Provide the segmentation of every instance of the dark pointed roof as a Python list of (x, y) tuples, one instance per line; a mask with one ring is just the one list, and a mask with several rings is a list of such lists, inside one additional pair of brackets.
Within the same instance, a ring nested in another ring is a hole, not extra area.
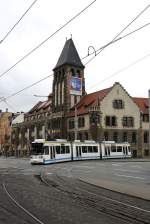
[(54, 69), (52, 70), (54, 70), (60, 67), (60, 66), (68, 64), (69, 65), (76, 66), (82, 68), (84, 68), (84, 65), (82, 63), (75, 46), (73, 41), (74, 40), (70, 39), (68, 40), (67, 40), (62, 51), (57, 63)]

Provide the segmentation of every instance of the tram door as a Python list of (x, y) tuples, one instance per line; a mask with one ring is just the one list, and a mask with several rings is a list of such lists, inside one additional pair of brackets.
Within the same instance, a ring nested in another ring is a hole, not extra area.
[(51, 146), (50, 149), (50, 157), (51, 159), (55, 159), (55, 146)]
[(108, 156), (109, 158), (110, 154), (110, 148), (112, 147), (108, 146), (104, 146), (105, 150), (105, 156)]
[(123, 147), (123, 153), (124, 155), (128, 155), (128, 147)]
[(80, 146), (76, 146), (76, 155), (79, 159), (81, 156), (81, 147)]

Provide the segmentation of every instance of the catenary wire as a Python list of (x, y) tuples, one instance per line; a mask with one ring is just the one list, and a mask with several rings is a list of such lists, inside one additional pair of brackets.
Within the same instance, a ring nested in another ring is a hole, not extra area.
[(29, 11), (38, 0), (37, 0), (33, 1), (33, 2), (29, 7), (23, 14), (20, 18), (14, 25), (6, 34), (3, 38), (3, 39), (0, 40), (0, 44), (2, 44), (4, 41), (10, 34), (14, 29), (20, 22), (23, 18)]
[[(0, 100), (0, 103), (10, 98), (15, 96), (28, 89), (34, 86), (48, 78), (54, 75), (52, 74), (50, 75), (49, 75), (43, 78), (28, 86), (27, 86), (24, 88), (20, 90), (19, 91), (12, 94), (7, 97), (4, 98)], [(103, 46), (97, 50), (96, 51), (96, 52), (110, 45), (111, 44), (115, 43), (117, 41), (122, 40), (122, 39), (127, 37), (132, 34), (133, 34), (138, 31), (147, 26), (150, 25), (150, 23), (148, 23), (127, 34), (117, 39), (112, 42), (110, 42), (107, 44)], [(130, 65), (116, 72), (110, 76), (109, 76), (105, 79), (100, 82), (99, 84), (116, 75), (130, 67), (132, 67), (130, 66), (136, 64), (142, 60), (143, 60), (147, 57), (150, 56), (150, 54), (147, 55), (138, 60), (134, 62)], [(91, 87), (90, 88), (90, 89), (94, 87), (95, 85)], [(84, 56), (83, 60), (85, 58)]]
[(117, 75), (133, 66), (144, 60), (149, 57), (150, 57), (150, 53), (147, 54), (137, 60), (126, 66), (117, 71), (109, 76), (108, 76), (104, 79), (88, 88), (88, 90), (89, 90), (99, 85), (109, 79)]
[(84, 12), (97, 1), (95, 0), (93, 1), (83, 9), (74, 16), (72, 18), (59, 28), (53, 33), (49, 36), (43, 41), (30, 51), (20, 59), (14, 64), (6, 70), (0, 75), (0, 79), (2, 77), (15, 67), (17, 65), (25, 59), (35, 51), (39, 48), (51, 38), (55, 35), (61, 30), (65, 27), (70, 23)]
[(32, 87), (45, 80), (54, 75), (52, 74), (49, 75), (35, 82), (28, 86), (27, 86), (24, 88), (20, 90), (19, 91), (12, 94), (7, 97), (6, 97), (2, 100), (1, 98), (0, 102), (4, 101), (12, 97), (17, 95), (26, 90)]
[(95, 52), (90, 53), (82, 58), (82, 60), (88, 57), (93, 54), (98, 52), (103, 49), (116, 42), (123, 39), (136, 32), (150, 25), (150, 23), (146, 23), (148, 24), (145, 24), (142, 26), (128, 33), (127, 34), (116, 39), (115, 40), (108, 43), (99, 48), (100, 49), (95, 50)]
[[(148, 4), (134, 19), (126, 26), (110, 41), (110, 43), (117, 39), (120, 35), (122, 33), (136, 20), (150, 7), (150, 4)], [(94, 58), (102, 52), (105, 48), (102, 48), (97, 54), (92, 57), (89, 61), (84, 64), (85, 65), (89, 64)]]

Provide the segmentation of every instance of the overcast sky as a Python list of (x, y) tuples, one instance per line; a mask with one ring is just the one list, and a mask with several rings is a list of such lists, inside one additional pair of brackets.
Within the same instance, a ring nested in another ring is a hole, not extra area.
[[(124, 1), (116, 0), (98, 0), (81, 15), (50, 39), (37, 50), (2, 77), (0, 77), (0, 97), (6, 97), (39, 80), (51, 74), (56, 64), (66, 40), (70, 38), (72, 33), (72, 37), (81, 59), (88, 54), (88, 46), (93, 46), (96, 50), (110, 41), (150, 3), (148, 0), (128, 0)], [(142, 97), (148, 97), (148, 89), (150, 89), (150, 26), (147, 27), (124, 39), (119, 41), (108, 47), (103, 51), (93, 60), (86, 65), (85, 72), (86, 91), (88, 93), (112, 86), (116, 82), (120, 82), (131, 96)], [(0, 75), (14, 64), (21, 58), (52, 34), (91, 2), (93, 0), (62, 0), (64, 1), (57, 0), (53, 1), (47, 0), (38, 0), (27, 14), (10, 34), (0, 45)], [(46, 80), (14, 97), (10, 98), (6, 103), (0, 103), (0, 109), (4, 110), (9, 107), (9, 111), (27, 111), (33, 107), (39, 100), (44, 100), (47, 98), (37, 98), (33, 96), (34, 94), (47, 96), (52, 91), (52, 83), (53, 77)], [(34, 0), (0, 0), (0, 41), (17, 21)], [(132, 25), (121, 34), (122, 36), (150, 22), (150, 6)], [(82, 61), (84, 65), (92, 56)], [(92, 47), (89, 51), (92, 52)]]

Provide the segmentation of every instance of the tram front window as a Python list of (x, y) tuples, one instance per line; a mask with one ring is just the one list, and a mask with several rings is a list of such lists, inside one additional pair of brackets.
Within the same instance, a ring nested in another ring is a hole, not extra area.
[(32, 153), (30, 154), (35, 155), (40, 155), (44, 154), (44, 150), (43, 143), (32, 143)]

